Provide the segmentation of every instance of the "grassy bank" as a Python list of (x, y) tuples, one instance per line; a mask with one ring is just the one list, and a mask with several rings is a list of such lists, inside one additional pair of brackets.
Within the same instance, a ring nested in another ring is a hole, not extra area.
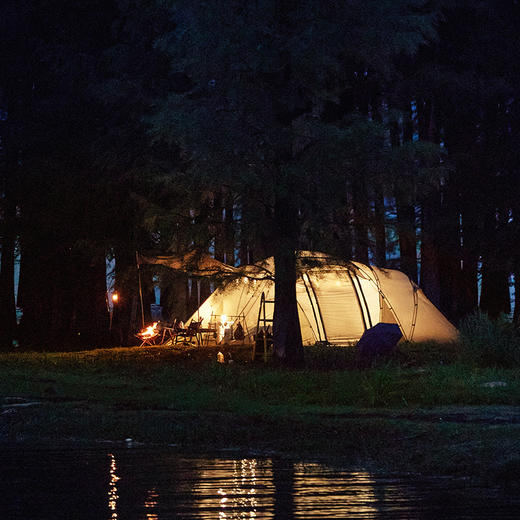
[(173, 349), (165, 347), (96, 350), (76, 353), (24, 353), (0, 355), (0, 393), (3, 409), (0, 419), (0, 435), (3, 440), (77, 439), (88, 440), (121, 440), (131, 438), (137, 441), (175, 444), (187, 449), (202, 450), (232, 448), (328, 457), (343, 457), (347, 460), (371, 464), (378, 470), (421, 471), (429, 473), (486, 475), (505, 479), (514, 478), (520, 465), (520, 373), (514, 369), (477, 367), (460, 361), (456, 347), (402, 346), (396, 358), (389, 363), (369, 370), (356, 370), (351, 349), (312, 348), (306, 351), (307, 365), (305, 369), (290, 371), (248, 363), (249, 351), (238, 348), (226, 352), (227, 364), (216, 363), (217, 349)]

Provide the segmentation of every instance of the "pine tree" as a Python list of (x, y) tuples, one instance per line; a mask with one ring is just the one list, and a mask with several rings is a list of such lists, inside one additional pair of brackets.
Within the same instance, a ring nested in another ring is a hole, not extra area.
[[(209, 1), (202, 6), (192, 2), (176, 2), (171, 9), (171, 30), (156, 40), (156, 47), (163, 49), (170, 59), (169, 84), (155, 104), (156, 109), (148, 119), (154, 140), (175, 142), (188, 152), (192, 173), (203, 187), (226, 184), (245, 201), (250, 197), (261, 198), (268, 209), (267, 220), (262, 225), (270, 230), (276, 270), (275, 290), (276, 294), (274, 335), (275, 357), (289, 364), (299, 364), (303, 357), (296, 302), (296, 251), (299, 245), (302, 213), (307, 199), (317, 199), (321, 193), (344, 193), (344, 166), (352, 157), (352, 151), (346, 148), (353, 126), (348, 118), (338, 124), (329, 124), (322, 115), (326, 102), (339, 103), (339, 96), (353, 79), (349, 72), (378, 74), (383, 82), (391, 76), (393, 58), (400, 53), (412, 54), (425, 39), (433, 37), (435, 14), (426, 2), (361, 2), (337, 3), (274, 1), (265, 0), (253, 3)], [(334, 199), (321, 199), (320, 205), (334, 206)]]

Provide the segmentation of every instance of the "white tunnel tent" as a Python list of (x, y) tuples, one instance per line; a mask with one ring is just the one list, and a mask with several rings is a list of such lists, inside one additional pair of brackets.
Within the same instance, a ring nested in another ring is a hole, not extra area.
[[(422, 341), (433, 340), (441, 342), (454, 341), (457, 336), (457, 330), (428, 299), (419, 287), (404, 274), (396, 270), (382, 269), (353, 262), (341, 264), (335, 263), (325, 255), (305, 252), (304, 256), (318, 261), (309, 267), (300, 267), (296, 289), (302, 338), (305, 345), (326, 342), (337, 345), (351, 345), (358, 341), (365, 330), (381, 322), (398, 324), (403, 334), (403, 338), (410, 341)], [(194, 314), (191, 319), (203, 318), (203, 323), (207, 325), (219, 316), (240, 316), (249, 340), (256, 331), (262, 292), (267, 301), (274, 301), (274, 283), (271, 278), (259, 277), (257, 268), (252, 268), (251, 275), (238, 278), (212, 293)], [(271, 257), (262, 264), (263, 272), (273, 272), (273, 261)], [(265, 304), (266, 318), (272, 318), (273, 304)]]

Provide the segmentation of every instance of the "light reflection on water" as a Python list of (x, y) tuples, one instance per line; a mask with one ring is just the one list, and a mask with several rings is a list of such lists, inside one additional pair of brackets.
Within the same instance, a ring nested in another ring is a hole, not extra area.
[(204, 517), (207, 511), (213, 511), (218, 507), (218, 518), (223, 520), (236, 519), (272, 518), (273, 498), (275, 490), (272, 482), (273, 478), (271, 461), (267, 459), (263, 460), (241, 458), (243, 459), (221, 459), (210, 461), (197, 459), (195, 466), (199, 475), (199, 480), (194, 484), (193, 493), (197, 507), (196, 517)]
[(257, 519), (271, 519), (276, 520), (298, 518), (361, 519), (520, 518), (520, 498), (505, 493), (498, 488), (472, 488), (463, 480), (399, 478), (373, 475), (366, 471), (340, 469), (323, 464), (264, 457), (207, 457), (183, 456), (165, 449), (126, 449), (78, 448), (70, 449), (30, 448), (15, 445), (0, 447), (0, 482), (4, 483), (0, 497), (0, 519), (27, 520), (59, 519), (164, 520), (173, 518), (234, 520)]
[(153, 512), (158, 503), (157, 500), (159, 496), (154, 487), (147, 492), (147, 498), (144, 503), (144, 507), (150, 510), (146, 512), (146, 520), (158, 520), (159, 518), (157, 514)]
[(116, 462), (114, 455), (110, 453), (109, 455), (110, 459), (110, 471), (109, 469), (110, 477), (108, 495), (108, 508), (111, 512), (111, 518), (115, 520), (117, 519), (117, 499), (119, 498), (117, 494), (117, 482), (119, 478), (116, 474), (117, 467)]
[[(323, 510), (328, 510), (328, 516), (335, 518), (374, 518), (377, 514), (377, 499), (374, 486), (374, 479), (366, 471), (342, 472), (334, 472), (319, 464), (299, 464), (295, 465), (294, 497), (296, 516), (306, 518), (320, 518)], [(345, 500), (345, 492), (348, 488), (348, 500)]]

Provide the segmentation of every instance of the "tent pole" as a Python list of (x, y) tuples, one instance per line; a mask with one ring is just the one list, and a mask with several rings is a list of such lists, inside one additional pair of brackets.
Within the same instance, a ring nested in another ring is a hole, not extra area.
[(413, 288), (414, 302), (414, 310), (413, 314), (411, 327), (410, 332), (410, 337), (409, 341), (412, 341), (413, 336), (415, 329), (416, 322), (418, 309), (418, 287), (411, 279), (410, 281), (411, 283)]
[(306, 290), (307, 294), (311, 307), (316, 324), (318, 335), (318, 339), (320, 342), (322, 341), (319, 323), (318, 320), (312, 299), (310, 293), (309, 289), (305, 281), (305, 277), (303, 276), (307, 275), (305, 273), (301, 275), (301, 276), (304, 286)]
[(372, 321), (369, 308), (362, 288), (359, 277), (354, 273), (353, 275), (353, 279), (357, 282), (358, 290), (361, 295), (364, 305), (368, 322), (368, 326), (371, 328), (373, 324), (372, 325)]
[(201, 299), (201, 281), (199, 277), (197, 280), (197, 298), (198, 302), (197, 307), (197, 321), (200, 321), (200, 315), (199, 311), (201, 303), (200, 301)]
[(367, 325), (365, 317), (357, 289), (353, 280), (353, 278), (350, 272), (351, 271), (347, 269), (347, 273), (355, 293), (358, 305), (362, 320), (363, 325), (365, 332), (367, 329)]
[(309, 284), (309, 285), (314, 296), (315, 302), (316, 300), (316, 305), (321, 322), (322, 327), (324, 335), (324, 339), (328, 342), (328, 339), (324, 323), (323, 317), (319, 303), (315, 289), (311, 279), (309, 275), (307, 273), (307, 277)]
[(138, 275), (139, 292), (140, 300), (141, 311), (142, 325), (143, 329), (145, 327), (144, 314), (143, 298), (142, 291), (142, 287), (141, 276), (139, 258), (137, 250), (136, 252), (136, 260)]
[(372, 266), (368, 266), (371, 271), (373, 276), (375, 280), (376, 286), (378, 290), (380, 298), (380, 310), (384, 309), (382, 305), (382, 300), (384, 300), (387, 307), (391, 312), (396, 322), (399, 326), (405, 340), (409, 341), (403, 326), (402, 326), (401, 322), (389, 300), (383, 291), (381, 287), (381, 282), (380, 284), (379, 278), (376, 272)]

